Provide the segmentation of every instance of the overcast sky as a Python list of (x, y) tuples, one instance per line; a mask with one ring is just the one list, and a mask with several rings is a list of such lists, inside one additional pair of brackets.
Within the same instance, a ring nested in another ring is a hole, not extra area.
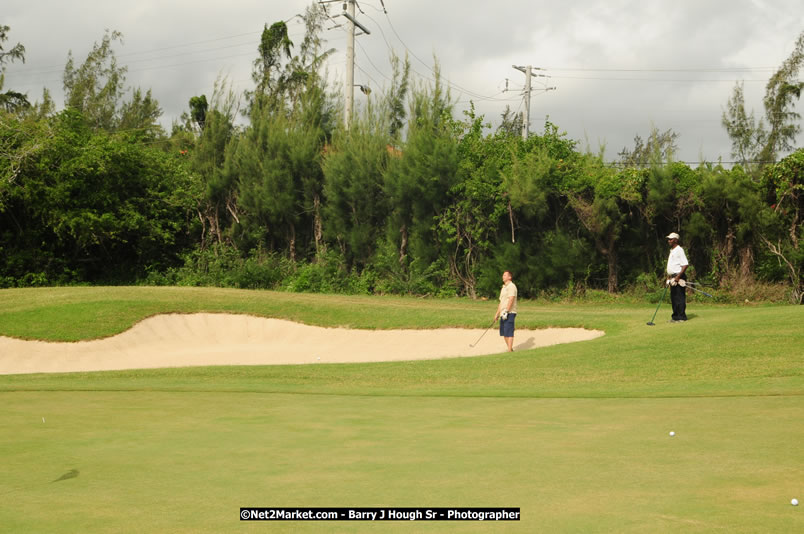
[[(380, 0), (363, 0), (356, 18), (372, 32), (357, 38), (355, 82), (380, 90), (389, 83), (389, 50), (411, 54), (412, 68), (420, 78), (432, 78), (432, 55), (437, 56), (460, 113), (473, 100), (479, 113), (496, 125), (506, 105), (521, 111), (525, 76), (511, 66), (532, 64), (551, 78), (534, 78), (531, 112), (531, 131), (541, 131), (546, 115), (582, 147), (606, 145), (609, 160), (624, 146), (632, 147), (635, 134), (646, 137), (653, 126), (661, 130), (671, 128), (679, 134), (679, 160), (731, 160), (730, 143), (719, 121), (736, 80), (744, 80), (747, 106), (762, 115), (762, 99), (768, 77), (787, 58), (804, 26), (804, 10), (799, 0), (626, 0), (551, 2), (539, 0), (491, 1), (459, 0), (384, 0), (387, 16), (382, 10)], [(61, 75), (70, 49), (79, 65), (107, 28), (123, 32), (125, 42), (115, 49), (120, 63), (128, 66), (127, 85), (151, 90), (164, 109), (166, 125), (183, 113), (191, 96), (211, 93), (215, 77), (226, 73), (238, 92), (251, 87), (250, 73), (262, 27), (304, 12), (310, 2), (302, 0), (231, 0), (227, 2), (202, 0), (81, 0), (3, 0), (0, 23), (11, 27), (7, 48), (19, 42), (26, 47), (26, 64), (11, 64), (6, 71), (6, 88), (28, 93), (31, 101), (40, 99), (43, 86), (50, 89), (58, 106), (63, 105)], [(332, 28), (323, 34), (328, 46), (336, 49), (328, 65), (333, 80), (344, 78), (345, 28)], [(300, 43), (304, 29), (297, 18), (288, 22), (291, 38)], [(328, 5), (332, 15), (342, 12), (341, 2)], [(358, 91), (354, 97), (358, 106), (366, 97)], [(538, 90), (545, 86), (557, 87), (555, 91)]]

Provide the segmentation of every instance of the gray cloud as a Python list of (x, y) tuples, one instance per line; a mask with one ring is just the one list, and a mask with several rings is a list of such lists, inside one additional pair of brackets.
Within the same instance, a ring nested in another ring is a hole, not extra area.
[[(761, 114), (764, 85), (771, 71), (719, 72), (711, 69), (777, 67), (790, 53), (795, 40), (804, 27), (804, 18), (798, 1), (654, 0), (562, 3), (518, 0), (509, 2), (385, 0), (389, 18), (380, 10), (380, 0), (364, 0), (359, 17), (373, 33), (358, 37), (356, 83), (366, 83), (377, 89), (387, 85), (389, 46), (402, 56), (406, 47), (428, 66), (411, 57), (413, 68), (424, 77), (433, 77), (429, 69), (436, 54), (461, 111), (474, 99), (478, 112), (494, 123), (507, 105), (519, 110), (524, 76), (510, 65), (527, 63), (546, 68), (557, 91), (532, 95), (532, 131), (539, 131), (545, 115), (583, 145), (605, 143), (609, 159), (624, 146), (631, 146), (634, 134), (647, 135), (651, 126), (678, 131), (681, 160), (731, 159), (729, 142), (719, 120), (736, 79), (744, 79), (748, 104)], [(167, 123), (181, 114), (191, 96), (211, 92), (215, 77), (224, 72), (239, 92), (250, 86), (250, 70), (262, 26), (304, 11), (309, 2), (297, 0), (267, 2), (252, 0), (225, 3), (200, 0), (119, 2), (94, 0), (72, 1), (5, 0), (1, 23), (11, 25), (11, 43), (22, 42), (27, 48), (27, 64), (9, 66), (5, 83), (37, 99), (46, 85), (61, 104), (61, 74), (69, 49), (79, 62), (107, 28), (123, 31), (125, 44), (117, 49), (120, 62), (129, 66), (128, 82), (131, 87), (151, 88), (164, 110)], [(337, 48), (328, 68), (336, 84), (344, 70), (345, 36), (342, 29), (327, 30), (328, 45)], [(289, 23), (292, 36), (300, 41), (303, 30), (295, 19)], [(330, 4), (332, 14), (340, 12), (340, 3)], [(509, 91), (501, 94), (508, 78)]]

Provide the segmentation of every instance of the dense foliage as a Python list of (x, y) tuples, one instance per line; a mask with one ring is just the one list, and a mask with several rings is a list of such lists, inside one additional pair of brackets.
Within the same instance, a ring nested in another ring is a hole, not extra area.
[(221, 81), (209, 100), (204, 94), (190, 98), (188, 112), (168, 136), (157, 124), (162, 110), (149, 91), (134, 90), (128, 102), (122, 89), (126, 69), (117, 65), (112, 47), (119, 34), (107, 34), (80, 67), (71, 58), (65, 71), (66, 109), (55, 113), (48, 102), (0, 110), (0, 287), (84, 283), (139, 283), (208, 285), (312, 291), (490, 296), (498, 290), (501, 270), (512, 270), (522, 295), (601, 288), (613, 292), (659, 284), (667, 254), (664, 234), (680, 232), (696, 278), (716, 287), (758, 281), (785, 283), (792, 301), (803, 302), (804, 148), (776, 162), (751, 162), (729, 169), (711, 162), (692, 168), (671, 158), (676, 134), (654, 132), (614, 165), (583, 151), (553, 123), (524, 141), (513, 128), (489, 129), (471, 107), (460, 115), (439, 77), (427, 85), (410, 80), (408, 61), (392, 58), (394, 78), (384, 95), (372, 97), (346, 130), (341, 123), (339, 101), (321, 74), (320, 12), (311, 7), (306, 16), (308, 33), (297, 55), (281, 24), (265, 28), (254, 73), (257, 89), (246, 95), (246, 126), (237, 126), (238, 99)]

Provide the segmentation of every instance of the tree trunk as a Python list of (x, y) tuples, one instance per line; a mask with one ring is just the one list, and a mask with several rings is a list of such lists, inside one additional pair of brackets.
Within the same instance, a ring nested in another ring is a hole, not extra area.
[(607, 256), (608, 264), (608, 293), (616, 293), (618, 286), (617, 257), (615, 249), (614, 249), (613, 245), (609, 248)]
[(465, 282), (464, 282), (467, 293), (473, 300), (477, 300), (476, 287), (476, 278), (474, 274), (474, 267), (475, 261), (471, 249), (466, 254), (465, 259), (466, 273)]
[(718, 273), (718, 280), (721, 281), (731, 278), (735, 275), (732, 259), (734, 251), (735, 234), (733, 228), (729, 225), (726, 235), (723, 240), (718, 240), (715, 246), (716, 253), (715, 264), (712, 269)]
[(513, 212), (510, 200), (510, 198), (508, 202), (509, 222), (510, 220), (511, 233), (512, 243), (515, 243), (515, 238), (514, 219)]
[(406, 225), (404, 225), (400, 228), (401, 238), (399, 261), (400, 264), (404, 265), (404, 260), (406, 256), (406, 251), (408, 242), (408, 238), (407, 229)]
[(739, 250), (740, 278), (745, 281), (753, 279), (754, 254), (751, 245), (746, 245)]
[(611, 235), (607, 237), (607, 242), (604, 244), (601, 239), (596, 238), (595, 241), (597, 250), (606, 257), (608, 266), (608, 285), (607, 289), (609, 293), (617, 293), (618, 281), (617, 254), (615, 244), (615, 238)]
[(206, 240), (206, 233), (207, 227), (205, 218), (203, 214), (199, 209), (197, 212), (202, 228), (201, 231), (201, 238), (200, 242), (201, 250), (205, 250), (207, 245)]
[(296, 243), (295, 226), (291, 223), (289, 233), (289, 252), (290, 260), (295, 263), (296, 259)]
[(804, 282), (801, 277), (801, 272), (796, 266), (784, 253), (781, 241), (776, 244), (773, 243), (760, 233), (760, 237), (767, 247), (770, 252), (777, 256), (788, 268), (792, 289), (791, 297), (793, 303), (798, 304), (804, 303)]
[(221, 245), (223, 240), (220, 225), (220, 219), (218, 211), (218, 206), (215, 206), (212, 214), (211, 221), (211, 229), (216, 237), (219, 245)]
[(734, 248), (735, 234), (733, 228), (729, 226), (726, 237), (726, 242), (724, 248), (725, 260), (726, 264), (729, 264)]
[(320, 199), (317, 193), (314, 196), (314, 232), (316, 252), (317, 256), (326, 253), (326, 248), (323, 242), (323, 228), (320, 210)]

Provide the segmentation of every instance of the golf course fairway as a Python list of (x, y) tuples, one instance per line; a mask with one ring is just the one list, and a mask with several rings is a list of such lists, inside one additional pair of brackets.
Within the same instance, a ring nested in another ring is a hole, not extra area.
[[(568, 303), (520, 302), (517, 328), (537, 330), (550, 327), (600, 329), (606, 335), (587, 341), (485, 356), (414, 361), (257, 366), (214, 366), (93, 372), (0, 375), (0, 451), (5, 474), (0, 480), (0, 532), (363, 532), (490, 532), (804, 532), (804, 510), (790, 501), (804, 497), (804, 308), (791, 306), (735, 306), (689, 303), (687, 324), (667, 324), (668, 310), (660, 310), (654, 327), (646, 326), (657, 303)], [(487, 328), (495, 302), (384, 297), (331, 296), (214, 289), (121, 287), (0, 290), (0, 336), (51, 341), (75, 341), (110, 337), (125, 332), (144, 319), (161, 314), (224, 313), (281, 319), (314, 326), (369, 329)], [(519, 522), (383, 522), (240, 522), (238, 508), (243, 507), (520, 507)]]

